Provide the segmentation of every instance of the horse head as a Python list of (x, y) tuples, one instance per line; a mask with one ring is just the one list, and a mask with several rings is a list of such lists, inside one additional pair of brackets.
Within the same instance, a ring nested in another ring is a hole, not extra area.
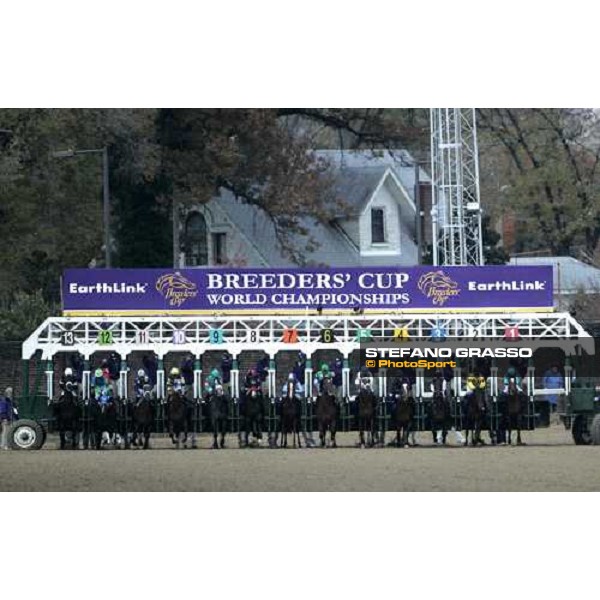
[(322, 389), (322, 395), (335, 398), (335, 390), (331, 379), (327, 377), (323, 379), (323, 382), (321, 387)]

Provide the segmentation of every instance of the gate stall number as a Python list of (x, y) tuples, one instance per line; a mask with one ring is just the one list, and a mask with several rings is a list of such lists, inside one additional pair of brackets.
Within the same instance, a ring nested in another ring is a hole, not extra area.
[(211, 327), (209, 336), (211, 345), (212, 344), (221, 344), (224, 342), (223, 335), (223, 330), (220, 328), (212, 328)]

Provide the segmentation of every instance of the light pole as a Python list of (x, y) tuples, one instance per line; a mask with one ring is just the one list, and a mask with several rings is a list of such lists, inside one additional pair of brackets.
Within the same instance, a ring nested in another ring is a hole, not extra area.
[(78, 155), (91, 154), (102, 154), (103, 164), (103, 221), (104, 233), (105, 255), (105, 264), (106, 268), (111, 268), (110, 235), (110, 222), (109, 179), (108, 151), (106, 146), (99, 149), (94, 149), (74, 150), (70, 149), (62, 151), (57, 151), (52, 153), (53, 158), (70, 158)]

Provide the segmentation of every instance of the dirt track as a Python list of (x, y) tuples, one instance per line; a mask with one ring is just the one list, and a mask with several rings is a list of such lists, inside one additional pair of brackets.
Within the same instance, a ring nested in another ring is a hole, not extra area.
[[(56, 451), (55, 441), (50, 439), (42, 452), (0, 452), (0, 491), (587, 491), (600, 491), (600, 447), (576, 447), (563, 427), (554, 427), (524, 434), (528, 446), (469, 448), (430, 446), (430, 434), (418, 434), (422, 447), (407, 449), (355, 449), (356, 434), (339, 435), (342, 447), (335, 449), (272, 450), (265, 448), (209, 451), (210, 438), (202, 437), (200, 450), (174, 450), (165, 439), (155, 439), (153, 451)], [(230, 445), (237, 447), (237, 440), (229, 436)]]

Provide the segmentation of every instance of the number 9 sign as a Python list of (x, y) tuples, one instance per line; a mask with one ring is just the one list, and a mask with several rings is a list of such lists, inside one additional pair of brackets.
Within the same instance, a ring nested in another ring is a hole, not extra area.
[(212, 344), (222, 344), (223, 342), (223, 330), (220, 328), (212, 328), (209, 333), (209, 337), (211, 345)]

